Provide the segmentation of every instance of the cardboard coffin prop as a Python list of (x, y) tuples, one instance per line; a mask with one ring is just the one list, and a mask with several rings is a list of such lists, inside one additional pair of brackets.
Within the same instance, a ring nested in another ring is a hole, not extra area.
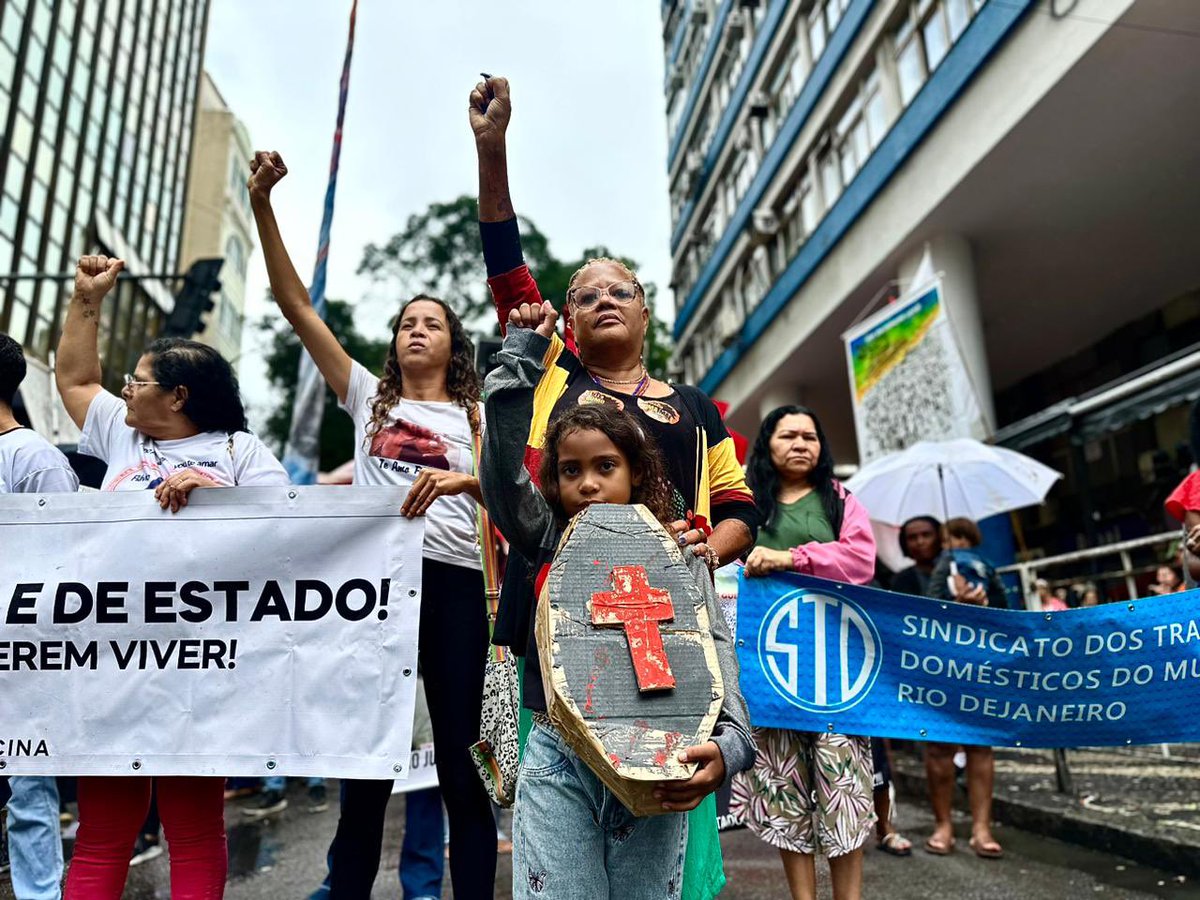
[(549, 716), (566, 741), (629, 810), (639, 816), (664, 812), (651, 793), (660, 781), (691, 778), (697, 764), (678, 761), (678, 750), (708, 741), (725, 695), (706, 602), (711, 582), (702, 587), (697, 578), (709, 579), (704, 562), (685, 552), (643, 505), (599, 505), (587, 508), (569, 523), (539, 598), (535, 631)]

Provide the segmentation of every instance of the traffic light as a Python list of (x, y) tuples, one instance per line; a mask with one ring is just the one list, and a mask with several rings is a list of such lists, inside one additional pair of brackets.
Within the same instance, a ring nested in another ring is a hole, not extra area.
[(195, 260), (184, 277), (184, 283), (176, 295), (174, 307), (168, 317), (161, 333), (162, 337), (175, 337), (190, 338), (204, 328), (203, 317), (215, 307), (213, 296), (221, 287), (219, 276), (224, 261), (223, 257)]

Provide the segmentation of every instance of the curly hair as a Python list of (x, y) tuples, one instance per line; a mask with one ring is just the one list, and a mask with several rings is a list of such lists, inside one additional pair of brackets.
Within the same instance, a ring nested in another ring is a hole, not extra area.
[(392, 324), (392, 336), (383, 375), (380, 379), (377, 393), (371, 402), (371, 417), (366, 430), (367, 436), (374, 436), (386, 422), (388, 415), (402, 398), (402, 375), (396, 351), (396, 339), (406, 310), (415, 302), (433, 302), (442, 308), (449, 327), (451, 342), (451, 355), (446, 374), (446, 388), (452, 400), (466, 410), (473, 433), (479, 430), (478, 404), (481, 396), (481, 385), (475, 365), (475, 348), (460, 319), (444, 300), (425, 294), (418, 294), (403, 304)]
[(617, 448), (629, 463), (634, 484), (629, 502), (646, 506), (659, 522), (666, 524), (674, 519), (671, 508), (671, 488), (660, 451), (651, 435), (644, 430), (630, 414), (607, 405), (574, 406), (553, 420), (547, 429), (539, 474), (540, 488), (561, 526), (569, 519), (563, 507), (558, 485), (559, 447), (564, 438), (577, 431), (594, 430), (603, 433)]

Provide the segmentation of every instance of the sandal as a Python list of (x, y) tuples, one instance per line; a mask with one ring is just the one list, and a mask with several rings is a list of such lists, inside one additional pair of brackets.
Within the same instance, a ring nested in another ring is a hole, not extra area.
[(972, 837), (969, 842), (969, 846), (974, 852), (977, 857), (985, 859), (999, 859), (1003, 857), (1003, 850), (1001, 846), (994, 838), (983, 840)]
[(925, 851), (933, 855), (946, 856), (953, 852), (957, 841), (952, 837), (947, 841), (935, 835), (927, 839), (924, 843), (924, 847)]
[(910, 841), (897, 832), (893, 831), (886, 834), (877, 841), (877, 849), (894, 856), (903, 857), (911, 856), (912, 852), (912, 845)]

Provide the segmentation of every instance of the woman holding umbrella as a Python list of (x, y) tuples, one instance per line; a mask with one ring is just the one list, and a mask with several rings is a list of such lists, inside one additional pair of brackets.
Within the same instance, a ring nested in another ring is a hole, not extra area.
[[(835, 900), (854, 900), (861, 896), (862, 851), (875, 823), (870, 738), (769, 728), (755, 730), (759, 753), (753, 770), (734, 779), (733, 807), (757, 836), (779, 850), (793, 899), (816, 898), (815, 855), (820, 852), (828, 857)], [(868, 584), (874, 574), (875, 544), (867, 512), (833, 477), (833, 457), (815, 412), (803, 406), (785, 406), (772, 411), (763, 422), (751, 452), (748, 479), (765, 522), (744, 567), (748, 576), (762, 576), (781, 571), (795, 571), (854, 584)]]

